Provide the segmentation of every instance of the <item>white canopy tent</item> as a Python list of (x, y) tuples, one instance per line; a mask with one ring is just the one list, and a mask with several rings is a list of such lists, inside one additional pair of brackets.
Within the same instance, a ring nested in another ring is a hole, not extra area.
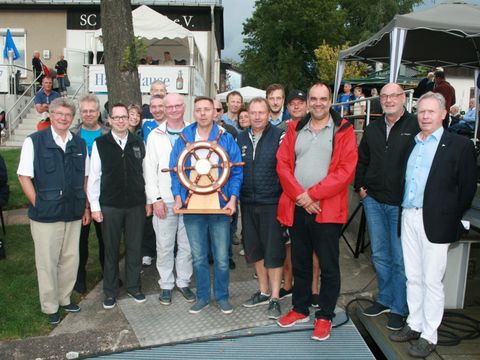
[(215, 98), (220, 101), (222, 102), (226, 102), (227, 95), (232, 91), (238, 91), (243, 97), (244, 102), (248, 102), (255, 97), (264, 97), (265, 99), (266, 94), (265, 90), (260, 89), (248, 86), (241, 88), (217, 94)]
[[(141, 37), (144, 43), (147, 47), (147, 55), (151, 56), (155, 59), (160, 59), (160, 65), (165, 51), (169, 51), (174, 59), (179, 60), (186, 60), (186, 65), (195, 65), (203, 72), (203, 60), (197, 47), (194, 39), (194, 35), (188, 30), (168, 18), (145, 5), (142, 5), (132, 11), (132, 18), (134, 33), (135, 36)], [(102, 29), (97, 29), (94, 36), (101, 39), (102, 33)]]

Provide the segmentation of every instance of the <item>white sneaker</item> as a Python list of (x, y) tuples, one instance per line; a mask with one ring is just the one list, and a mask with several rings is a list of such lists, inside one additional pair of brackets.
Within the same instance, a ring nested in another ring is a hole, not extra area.
[(153, 258), (149, 256), (144, 256), (142, 259), (142, 265), (144, 266), (148, 266), (152, 265), (152, 262)]
[(239, 255), (244, 256), (245, 254), (244, 248), (243, 250), (242, 248), (239, 252)]

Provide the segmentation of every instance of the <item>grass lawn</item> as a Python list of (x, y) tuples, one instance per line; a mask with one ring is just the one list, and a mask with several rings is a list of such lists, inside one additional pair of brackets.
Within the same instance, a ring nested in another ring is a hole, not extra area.
[(28, 202), (21, 189), (16, 173), (20, 157), (20, 149), (1, 149), (0, 154), (4, 159), (6, 163), (8, 176), (9, 180), (10, 190), (10, 196), (8, 204), (2, 209), (4, 210), (15, 209), (20, 208), (24, 208), (28, 206)]
[[(41, 312), (40, 308), (34, 256), (34, 248), (29, 225), (13, 225), (6, 227), (5, 249), (7, 258), (0, 261), (0, 287), (1, 291), (0, 302), (1, 315), (0, 320), (0, 341), (23, 338), (34, 336), (47, 335), (52, 329), (48, 324), (46, 315)], [(92, 225), (89, 241), (89, 250), (90, 254), (87, 266), (87, 287), (90, 291), (102, 278), (100, 266), (98, 259), (98, 242)], [(80, 302), (80, 296), (73, 291), (72, 302)]]

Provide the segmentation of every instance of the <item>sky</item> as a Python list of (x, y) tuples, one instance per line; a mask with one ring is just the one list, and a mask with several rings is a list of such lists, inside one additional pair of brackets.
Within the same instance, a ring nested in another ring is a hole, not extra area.
[[(252, 15), (254, 8), (255, 0), (223, 0), (222, 2), (224, 9), (224, 38), (225, 44), (224, 49), (222, 52), (222, 59), (232, 59), (237, 61), (241, 60), (239, 53), (243, 47), (243, 38), (242, 34), (243, 28), (243, 22)], [(415, 10), (423, 10), (429, 7), (445, 2), (445, 0), (425, 0), (422, 5), (418, 6)], [(480, 4), (480, 0), (465, 0), (465, 2), (473, 4)]]

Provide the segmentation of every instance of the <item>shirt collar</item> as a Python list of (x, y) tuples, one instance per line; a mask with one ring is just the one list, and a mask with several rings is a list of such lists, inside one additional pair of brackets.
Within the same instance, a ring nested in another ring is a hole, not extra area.
[(416, 144), (417, 143), (421, 142), (425, 142), (434, 141), (439, 142), (443, 134), (444, 130), (443, 126), (441, 126), (441, 127), (428, 136), (427, 137), (425, 140), (421, 140), (420, 135), (420, 133), (418, 133), (415, 137)]
[[(63, 142), (64, 142), (61, 136), (55, 132), (54, 128), (51, 125), (50, 127), (54, 141), (59, 140)], [(71, 132), (69, 131), (67, 131), (67, 137), (65, 143), (71, 140), (73, 136)]]
[[(330, 114), (329, 119), (325, 127), (325, 128), (329, 128), (333, 127), (334, 124), (332, 116)], [(311, 131), (310, 129), (310, 125), (311, 119), (310, 119), (307, 124), (307, 126), (304, 126), (301, 131)]]

